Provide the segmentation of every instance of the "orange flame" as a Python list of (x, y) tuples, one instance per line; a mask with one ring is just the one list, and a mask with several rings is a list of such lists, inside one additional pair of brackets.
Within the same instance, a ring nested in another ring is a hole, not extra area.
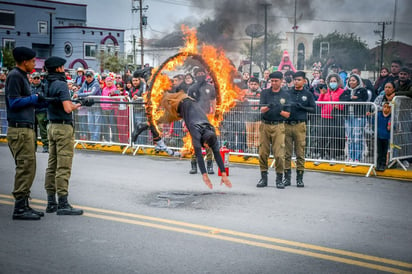
[[(235, 100), (240, 90), (237, 86), (234, 85), (232, 76), (236, 69), (231, 64), (230, 60), (226, 57), (224, 52), (210, 45), (202, 45), (198, 52), (198, 42), (195, 29), (190, 29), (186, 26), (182, 25), (181, 29), (185, 36), (185, 47), (181, 48), (179, 52), (183, 54), (171, 59), (164, 67), (165, 70), (172, 71), (178, 66), (183, 65), (189, 54), (200, 54), (202, 58), (216, 78), (215, 80), (219, 90), (220, 101), (217, 105), (216, 114), (208, 116), (209, 121), (215, 128), (218, 134), (220, 134), (218, 130), (220, 123), (223, 119), (223, 114), (225, 113), (235, 106)], [(170, 90), (171, 86), (171, 82), (167, 75), (161, 74), (155, 79), (153, 87), (152, 87), (151, 98), (152, 107), (151, 112), (155, 126), (157, 127), (156, 122), (163, 114), (163, 110), (159, 109), (161, 99), (165, 90)], [(183, 139), (184, 144), (182, 150), (182, 155), (188, 152), (193, 152), (191, 137), (188, 133)]]

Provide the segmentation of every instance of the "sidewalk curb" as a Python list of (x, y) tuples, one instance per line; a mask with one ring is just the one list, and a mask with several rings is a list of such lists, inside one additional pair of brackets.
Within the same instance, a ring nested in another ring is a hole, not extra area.
[[(342, 164), (338, 164), (331, 166), (327, 163), (322, 163), (316, 167), (313, 162), (305, 162), (305, 169), (313, 171), (324, 172), (330, 172), (340, 174), (348, 174), (361, 176), (365, 176), (369, 170), (369, 167), (365, 166), (361, 166), (353, 167)], [(393, 179), (412, 182), (412, 170), (394, 169), (387, 169), (383, 172), (376, 171), (376, 175), (372, 172), (370, 173), (370, 177)], [(117, 145), (107, 146), (98, 144), (94, 145), (84, 144), (84, 148), (80, 143), (75, 148), (81, 150), (83, 149), (100, 151), (118, 153), (122, 153), (124, 148), (123, 149)], [(246, 161), (242, 155), (230, 155), (229, 161), (232, 163), (258, 166), (259, 162), (257, 157), (249, 157)], [(135, 154), (144, 155), (148, 155), (166, 157), (170, 157), (166, 152), (157, 152), (152, 148), (139, 149), (139, 151)], [(130, 147), (125, 153), (125, 154), (133, 155), (133, 150)], [(7, 143), (6, 137), (0, 138), (0, 143)], [(269, 161), (269, 165), (274, 161), (270, 159)], [(40, 141), (37, 145), (41, 146)]]

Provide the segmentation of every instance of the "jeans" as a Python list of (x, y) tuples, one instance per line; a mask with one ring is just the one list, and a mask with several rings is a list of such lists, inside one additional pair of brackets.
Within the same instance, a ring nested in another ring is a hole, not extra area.
[(348, 143), (348, 153), (349, 159), (356, 161), (361, 161), (364, 148), (364, 132), (366, 123), (366, 119), (363, 117), (357, 117), (351, 116), (345, 120), (345, 126)]
[(101, 133), (102, 115), (100, 107), (90, 107), (88, 110), (88, 115), (87, 119), (91, 140), (92, 141), (100, 141), (101, 139)]

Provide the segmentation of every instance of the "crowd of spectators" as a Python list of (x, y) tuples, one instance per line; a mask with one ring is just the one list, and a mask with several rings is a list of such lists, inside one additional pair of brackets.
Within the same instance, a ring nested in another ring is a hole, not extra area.
[[(316, 119), (312, 119), (308, 134), (318, 136), (318, 140), (308, 140), (309, 147), (316, 147), (308, 155), (323, 159), (330, 159), (331, 163), (345, 154), (346, 160), (355, 163), (362, 160), (367, 145), (364, 141), (365, 129), (371, 122), (369, 115), (372, 111), (363, 105), (323, 104), (319, 102), (374, 102), (380, 112), (385, 104), (391, 101), (395, 95), (404, 95), (412, 97), (411, 71), (403, 66), (400, 60), (392, 60), (390, 69), (383, 67), (378, 78), (373, 83), (368, 79), (362, 78), (360, 70), (356, 67), (347, 72), (332, 58), (325, 65), (315, 64), (310, 76), (306, 80), (305, 89), (309, 90), (317, 102)], [(83, 107), (75, 113), (77, 139), (107, 143), (126, 143), (130, 140), (129, 119), (135, 125), (144, 122), (146, 118), (143, 101), (144, 95), (147, 91), (147, 75), (126, 73), (122, 75), (111, 72), (107, 73), (99, 73), (79, 67), (74, 75), (66, 74), (67, 83), (73, 99), (78, 99), (91, 96), (101, 96), (107, 100), (120, 101), (131, 101), (143, 103), (133, 105), (134, 110), (131, 118), (126, 105), (105, 103), (91, 107)], [(244, 153), (246, 159), (257, 152), (259, 142), (258, 129), (260, 122), (260, 114), (257, 106), (261, 91), (270, 87), (269, 70), (265, 70), (260, 79), (240, 71), (234, 78), (234, 82), (240, 89), (235, 108), (226, 114), (222, 127), (222, 138), (231, 150)], [(181, 146), (184, 132), (182, 123), (175, 123), (168, 125), (162, 125), (164, 137), (173, 137), (170, 145)], [(192, 70), (171, 76), (174, 89), (179, 88), (187, 92), (196, 81)], [(288, 53), (285, 52), (281, 63), (284, 76), (282, 85), (284, 89), (293, 89), (293, 80), (294, 68), (289, 59)], [(34, 92), (44, 85), (45, 72), (28, 74)], [(5, 133), (7, 129), (6, 112), (0, 107), (0, 133)], [(43, 110), (38, 110), (40, 133), (44, 133), (44, 118), (41, 114)], [(149, 136), (141, 135), (136, 143), (145, 144), (149, 143)], [(0, 91), (4, 85), (6, 72), (0, 71)], [(47, 153), (47, 138), (41, 137)], [(211, 78), (207, 75), (207, 80), (211, 82)]]

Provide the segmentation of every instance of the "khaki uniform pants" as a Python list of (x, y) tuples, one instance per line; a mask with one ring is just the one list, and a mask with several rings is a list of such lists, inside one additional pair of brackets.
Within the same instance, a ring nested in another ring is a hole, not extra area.
[(291, 160), (293, 153), (293, 147), (296, 157), (296, 170), (304, 170), (305, 160), (305, 156), (306, 134), (306, 123), (302, 122), (294, 125), (285, 124), (285, 169), (291, 169)]
[(15, 172), (14, 188), (12, 194), (16, 200), (22, 199), (30, 196), (30, 190), (34, 180), (36, 171), (35, 137), (35, 133), (33, 129), (25, 128), (20, 128), (8, 127), (7, 137), (8, 145), (14, 159), (16, 167)]
[(270, 148), (272, 148), (272, 153), (275, 159), (275, 167), (276, 173), (283, 173), (284, 169), (284, 159), (285, 137), (285, 126), (283, 123), (275, 125), (270, 125), (261, 123), (259, 130), (260, 137), (259, 152), (259, 159), (260, 171), (268, 171), (268, 160), (270, 153)]
[[(208, 161), (212, 161), (213, 159), (213, 152), (211, 148), (206, 148), (206, 160)], [(193, 153), (191, 157), (192, 162), (193, 161), (196, 161), (197, 159), (195, 153)]]
[[(245, 122), (246, 132), (246, 136), (247, 148), (250, 149), (257, 148), (259, 145), (259, 127), (261, 122), (260, 121), (258, 122)], [(253, 151), (248, 151), (251, 152)]]
[(74, 130), (71, 125), (63, 124), (49, 124), (48, 127), (49, 149), (49, 153), (48, 166), (46, 170), (45, 183), (45, 188), (48, 195), (53, 195), (57, 193), (59, 197), (68, 195), (68, 185), (71, 174), (72, 163), (74, 152)]

